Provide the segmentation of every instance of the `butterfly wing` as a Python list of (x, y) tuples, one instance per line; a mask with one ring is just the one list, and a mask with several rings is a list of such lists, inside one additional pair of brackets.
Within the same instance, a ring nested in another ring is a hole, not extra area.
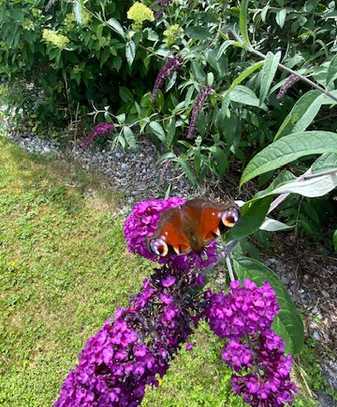
[(177, 254), (187, 253), (191, 251), (191, 246), (188, 238), (185, 232), (184, 227), (185, 221), (184, 212), (181, 207), (169, 209), (162, 214), (159, 222), (157, 230), (152, 240), (163, 241), (168, 247), (168, 249), (172, 248)]
[(221, 221), (221, 215), (224, 209), (224, 206), (211, 201), (200, 198), (186, 202), (186, 210), (191, 223), (193, 226), (193, 231), (191, 231), (195, 236), (195, 245), (191, 245), (194, 250), (199, 251), (208, 243), (220, 235), (219, 225)]
[(201, 252), (206, 245), (220, 235), (220, 231), (227, 227), (232, 227), (238, 219), (239, 213), (235, 204), (231, 202), (224, 204), (218, 203), (201, 198), (197, 198), (186, 202), (183, 206), (169, 209), (162, 213), (160, 219), (156, 232), (149, 243), (150, 248), (153, 253), (162, 256), (166, 256), (171, 248), (178, 254), (187, 254), (192, 250), (196, 252)]

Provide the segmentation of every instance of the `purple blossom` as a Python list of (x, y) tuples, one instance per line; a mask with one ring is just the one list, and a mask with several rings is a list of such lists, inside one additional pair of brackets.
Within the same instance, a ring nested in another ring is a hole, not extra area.
[(90, 145), (98, 138), (109, 134), (114, 130), (115, 126), (111, 123), (102, 123), (104, 122), (97, 124), (91, 131), (88, 136), (83, 139), (80, 146), (85, 149), (86, 148)]
[(217, 259), (217, 245), (215, 241), (211, 242), (204, 250), (201, 254), (192, 252), (186, 255), (182, 255), (170, 254), (164, 257), (155, 256), (148, 248), (147, 240), (153, 236), (156, 230), (160, 218), (160, 214), (167, 209), (182, 205), (186, 200), (179, 197), (165, 199), (156, 199), (139, 202), (133, 208), (131, 213), (126, 220), (124, 226), (124, 235), (130, 252), (138, 254), (148, 259), (164, 264), (169, 264), (172, 268), (176, 268), (180, 270), (187, 270), (192, 268), (199, 269), (207, 268), (211, 265), (216, 263)]
[[(169, 366), (170, 361), (181, 345), (188, 337), (203, 314), (203, 305), (202, 294), (198, 300), (198, 294), (192, 293), (190, 287), (195, 283), (196, 275), (192, 272), (182, 272), (163, 267), (154, 272), (152, 276), (144, 281), (142, 290), (131, 300), (128, 308), (121, 308), (117, 310), (113, 319), (105, 322), (103, 327), (94, 336), (89, 339), (80, 355), (78, 364), (68, 375), (62, 387), (59, 398), (55, 403), (55, 407), (114, 407), (138, 406), (141, 402), (147, 385), (158, 385), (157, 376), (163, 376)], [(169, 279), (177, 284), (164, 284)]]
[(186, 343), (185, 347), (186, 351), (191, 351), (193, 348), (193, 344), (191, 343)]
[(162, 17), (164, 10), (163, 11), (164, 7), (165, 7), (169, 6), (172, 1), (173, 0), (157, 0), (153, 3), (161, 8), (156, 12), (155, 17), (157, 19), (158, 19)]
[(158, 91), (158, 90), (162, 88), (166, 79), (170, 77), (172, 73), (180, 69), (182, 65), (182, 61), (180, 57), (170, 57), (166, 62), (162, 68), (160, 70), (156, 78), (154, 86), (152, 92), (152, 98), (154, 101), (157, 95)]
[(301, 79), (298, 75), (294, 74), (291, 74), (286, 80), (279, 90), (278, 94), (276, 96), (277, 99), (280, 99), (284, 97), (287, 92), (295, 83)]
[(279, 308), (274, 291), (268, 282), (264, 283), (262, 287), (257, 287), (256, 284), (249, 280), (245, 280), (242, 287), (240, 281), (233, 281), (230, 286), (230, 292), (227, 294), (222, 293), (212, 294), (208, 294), (210, 305), (206, 312), (210, 326), (216, 335), (222, 338), (227, 338), (236, 339), (246, 335), (254, 334), (257, 332), (265, 330), (270, 328), (274, 318), (278, 312)]
[(290, 375), (292, 364), (292, 356), (284, 354), (284, 345), (282, 339), (272, 331), (268, 330), (260, 334), (251, 352), (254, 356), (253, 367), (252, 372), (242, 376), (233, 375), (232, 380), (232, 387), (235, 393), (240, 394), (246, 402), (252, 406), (258, 407), (262, 404), (267, 407), (279, 407), (292, 403), (296, 390), (296, 386), (291, 382)]
[(197, 119), (199, 114), (202, 110), (205, 103), (208, 97), (214, 90), (211, 86), (205, 86), (199, 93), (197, 97), (193, 106), (191, 118), (189, 125), (188, 131), (186, 137), (189, 139), (193, 139), (195, 134), (196, 128)]
[(253, 359), (253, 355), (251, 350), (249, 347), (234, 340), (231, 340), (224, 348), (222, 354), (222, 358), (233, 370), (237, 371), (243, 369), (241, 368), (246, 368), (250, 367)]
[(168, 276), (164, 278), (161, 283), (162, 283), (162, 286), (167, 288), (168, 287), (172, 286), (176, 282), (176, 278), (172, 276)]
[[(208, 304), (205, 311), (212, 330), (220, 337), (229, 340), (222, 351), (222, 359), (235, 371), (239, 371), (241, 375), (232, 375), (232, 387), (234, 392), (242, 396), (246, 403), (255, 407), (280, 407), (292, 403), (297, 387), (291, 382), (290, 375), (292, 364), (292, 357), (284, 354), (284, 344), (281, 338), (271, 330), (272, 323), (279, 310), (275, 293), (268, 282), (259, 288), (251, 280), (244, 280), (243, 287), (239, 281), (232, 282), (229, 293), (225, 294), (221, 293), (215, 294), (208, 292), (206, 296)], [(243, 375), (240, 371), (247, 368), (249, 372)]]

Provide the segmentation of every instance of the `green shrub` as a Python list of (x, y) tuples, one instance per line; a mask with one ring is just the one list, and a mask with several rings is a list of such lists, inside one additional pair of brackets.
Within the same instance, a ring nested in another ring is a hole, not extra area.
[[(39, 0), (9, 1), (0, 1), (0, 73), (9, 83), (10, 94), (13, 101), (40, 124), (45, 126), (50, 124), (61, 127), (80, 119), (92, 109), (91, 104), (98, 103), (103, 106), (109, 105), (113, 111), (118, 110), (126, 96), (125, 85), (129, 84), (132, 78), (132, 91), (127, 91), (127, 96), (131, 99), (140, 97), (148, 87), (147, 80), (150, 68), (143, 63), (144, 57), (140, 51), (137, 56), (137, 63), (133, 64), (132, 69), (128, 67), (125, 54), (126, 40), (113, 29), (119, 19), (125, 19), (127, 11), (132, 2), (128, 1), (87, 1), (86, 5), (90, 11), (79, 9), (80, 3), (49, 0), (47, 6), (45, 1)], [(19, 90), (13, 85), (20, 84)]]

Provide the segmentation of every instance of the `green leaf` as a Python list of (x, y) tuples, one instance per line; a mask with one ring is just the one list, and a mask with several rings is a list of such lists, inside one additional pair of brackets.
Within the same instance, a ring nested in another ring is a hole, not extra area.
[(280, 311), (273, 324), (273, 329), (284, 339), (286, 346), (286, 352), (289, 352), (295, 355), (300, 353), (303, 347), (304, 341), (304, 329), (302, 319), (287, 291), (278, 277), (274, 272), (258, 261), (245, 257), (239, 257), (233, 261), (235, 270), (240, 280), (250, 279), (260, 286), (267, 280), (275, 290), (280, 307)]
[(195, 61), (193, 61), (191, 65), (192, 71), (194, 76), (198, 82), (204, 82), (206, 76), (201, 64)]
[(278, 11), (276, 15), (276, 21), (280, 28), (283, 28), (285, 21), (287, 13), (287, 10), (285, 9), (281, 9), (283, 10)]
[(337, 75), (337, 54), (331, 61), (329, 65), (326, 80), (326, 84), (329, 85), (329, 83), (335, 79)]
[(168, 148), (172, 146), (174, 142), (176, 131), (176, 122), (175, 118), (170, 118), (170, 119), (167, 125), (166, 126), (167, 137), (166, 138), (166, 145)]
[(335, 133), (324, 131), (308, 131), (295, 133), (285, 136), (269, 145), (251, 159), (244, 171), (241, 178), (240, 185), (244, 184), (251, 179), (257, 176), (276, 169), (299, 158), (310, 155), (327, 153), (337, 151), (337, 134)]
[(260, 230), (268, 231), (270, 232), (283, 231), (288, 230), (294, 228), (294, 226), (290, 226), (282, 222), (266, 217), (265, 221), (263, 223), (260, 228)]
[(212, 72), (208, 72), (207, 75), (207, 84), (208, 86), (212, 86), (214, 82), (214, 74)]
[(190, 38), (198, 40), (205, 40), (209, 38), (209, 31), (206, 27), (198, 26), (189, 26), (185, 31), (185, 32)]
[(262, 9), (261, 14), (261, 18), (264, 23), (265, 23), (268, 11), (270, 7), (271, 6), (267, 5)]
[(319, 111), (324, 100), (320, 92), (316, 90), (311, 90), (304, 94), (295, 104), (290, 112), (284, 120), (277, 133), (274, 140), (276, 140), (286, 135), (299, 131), (304, 131), (309, 126), (316, 116)]
[(114, 18), (110, 18), (107, 22), (107, 23), (111, 28), (111, 29), (117, 33), (124, 39), (125, 39), (125, 33), (120, 23)]
[(325, 171), (330, 170), (337, 168), (337, 153), (326, 153), (322, 155), (311, 165), (311, 170), (313, 174), (318, 174)]
[(273, 192), (273, 194), (296, 193), (306, 197), (310, 197), (310, 198), (323, 196), (333, 190), (337, 185), (337, 167), (334, 172), (330, 174), (323, 175), (312, 178), (302, 180), (292, 181), (285, 184), (277, 188)]
[(275, 75), (277, 71), (281, 56), (281, 52), (277, 52), (275, 55), (269, 51), (265, 59), (265, 60), (260, 79), (260, 103), (262, 104), (266, 98), (268, 94), (270, 88)]
[(234, 41), (231, 40), (227, 40), (223, 42), (219, 48), (218, 52), (216, 56), (216, 59), (219, 60), (225, 52), (228, 47), (232, 45), (233, 45)]
[(335, 252), (337, 252), (337, 230), (335, 230), (333, 234), (333, 244)]
[(126, 58), (129, 66), (131, 67), (135, 58), (136, 52), (136, 45), (131, 39), (126, 45)]
[(84, 0), (75, 0), (73, 4), (73, 10), (76, 22), (81, 25), (82, 25), (84, 21), (83, 20), (83, 16), (82, 14), (83, 10), (83, 6), (82, 1)]
[(247, 68), (236, 77), (233, 81), (229, 89), (229, 90), (233, 90), (236, 86), (240, 84), (248, 77), (253, 73), (258, 70), (263, 66), (264, 62), (262, 61), (258, 62), (256, 62), (256, 63)]
[(137, 145), (136, 139), (134, 134), (130, 127), (126, 126), (123, 129), (124, 136), (126, 141), (128, 145), (131, 149), (135, 149)]
[(240, 210), (240, 216), (239, 220), (235, 226), (228, 233), (226, 237), (229, 240), (238, 240), (250, 235), (254, 233), (258, 230), (265, 220), (265, 218), (269, 209), (272, 198), (268, 197), (263, 199), (255, 200), (250, 201), (243, 205)]
[(162, 127), (159, 123), (155, 121), (151, 121), (149, 124), (149, 126), (154, 134), (157, 136), (160, 141), (165, 142), (165, 133)]
[(170, 78), (165, 89), (166, 92), (168, 92), (174, 85), (176, 81), (177, 77), (177, 72), (174, 72)]
[(246, 105), (258, 107), (263, 109), (266, 110), (267, 108), (264, 104), (260, 106), (260, 102), (258, 98), (254, 92), (249, 88), (245, 86), (239, 85), (237, 86), (230, 92), (229, 97), (231, 101)]
[(223, 148), (219, 146), (215, 145), (209, 148), (212, 154), (212, 165), (214, 162), (214, 167), (216, 172), (220, 177), (224, 176), (224, 175), (228, 169), (228, 161), (227, 156)]
[(130, 90), (127, 88), (123, 86), (120, 86), (119, 89), (119, 95), (124, 103), (130, 103), (134, 101), (134, 97)]
[(240, 32), (243, 39), (244, 43), (245, 46), (250, 45), (250, 42), (248, 32), (248, 8), (249, 0), (241, 0), (240, 7), (240, 15), (239, 20)]
[(187, 162), (184, 158), (179, 157), (176, 161), (178, 164), (182, 169), (184, 173), (192, 184), (192, 185), (196, 186), (198, 183), (198, 181), (195, 175)]

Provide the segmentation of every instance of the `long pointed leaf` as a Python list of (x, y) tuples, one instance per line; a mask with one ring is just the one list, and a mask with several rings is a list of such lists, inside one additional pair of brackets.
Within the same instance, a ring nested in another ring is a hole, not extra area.
[(267, 96), (273, 80), (275, 75), (277, 71), (281, 56), (281, 52), (277, 52), (275, 55), (270, 52), (268, 52), (266, 57), (264, 63), (263, 69), (261, 73), (260, 86), (260, 104), (262, 105)]
[(320, 109), (323, 102), (320, 91), (315, 90), (311, 90), (304, 94), (295, 104), (290, 112), (286, 117), (280, 127), (274, 139), (275, 140), (294, 132), (299, 131), (304, 131), (309, 126), (316, 116)]
[(249, 162), (244, 171), (241, 178), (240, 186), (253, 178), (257, 176), (281, 167), (286, 164), (304, 156), (333, 152), (337, 152), (337, 134), (335, 133), (324, 131), (308, 131), (306, 132), (300, 132), (291, 134), (280, 139), (265, 148), (260, 152)]
[(248, 6), (249, 0), (241, 0), (240, 9), (240, 20), (239, 22), (241, 35), (243, 39), (246, 46), (251, 44), (250, 43), (248, 32)]

